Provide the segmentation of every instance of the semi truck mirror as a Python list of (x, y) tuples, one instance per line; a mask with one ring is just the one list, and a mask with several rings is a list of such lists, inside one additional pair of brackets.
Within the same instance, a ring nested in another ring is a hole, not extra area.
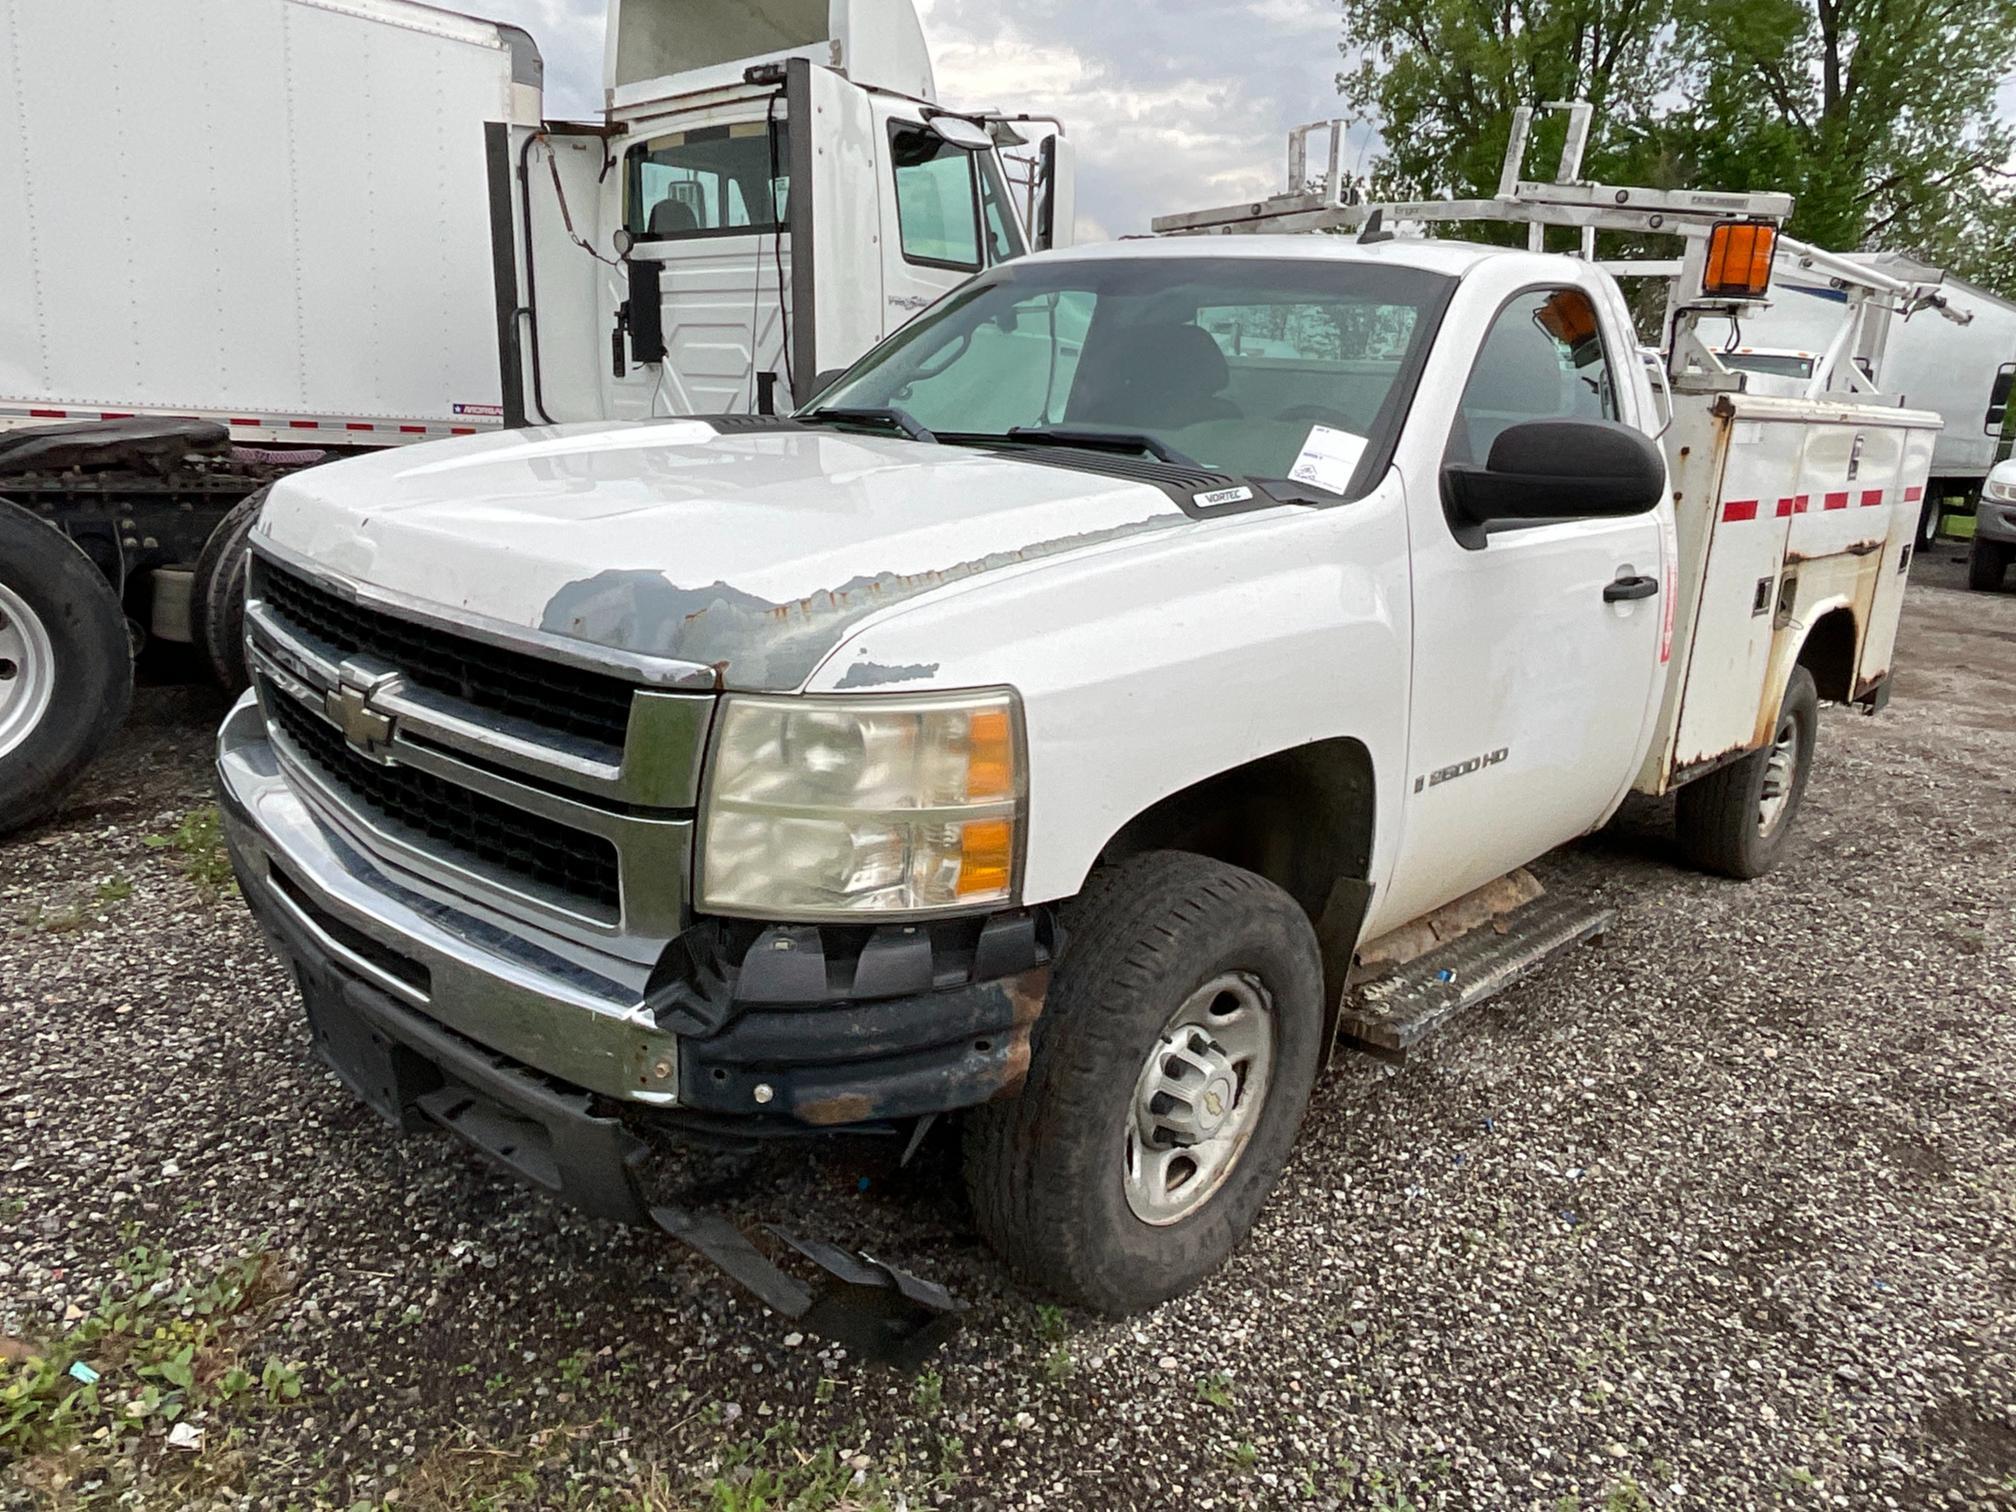
[(1513, 424), (1500, 433), (1491, 446), (1487, 466), (1453, 463), (1443, 468), (1442, 489), (1446, 507), (1465, 544), (1482, 546), (1481, 527), (1499, 521), (1628, 516), (1654, 508), (1665, 490), (1665, 458), (1656, 443), (1635, 428), (1613, 421), (1585, 419), (1542, 419)]
[(625, 263), (629, 283), (628, 324), (632, 360), (639, 365), (663, 362), (666, 354), (663, 332), (662, 263), (655, 259)]

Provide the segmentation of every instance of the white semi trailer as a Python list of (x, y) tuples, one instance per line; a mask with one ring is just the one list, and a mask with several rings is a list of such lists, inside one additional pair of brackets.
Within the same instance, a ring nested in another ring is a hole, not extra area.
[(1000, 113), (953, 114), (938, 106), (930, 54), (910, 0), (610, 0), (604, 116), (592, 125), (543, 121), (541, 55), (526, 32), (404, 0), (184, 0), (173, 6), (71, 0), (0, 6), (0, 298), (0, 831), (44, 815), (125, 716), (134, 650), (148, 637), (198, 642), (226, 686), (240, 684), (243, 540), (263, 488), (295, 468), (375, 448), (532, 423), (784, 410), (952, 286), (1031, 247), (1069, 241), (1072, 166), (1056, 122), (1025, 124), (1040, 159), (1034, 226), (1023, 224), (998, 148), (1025, 139)]

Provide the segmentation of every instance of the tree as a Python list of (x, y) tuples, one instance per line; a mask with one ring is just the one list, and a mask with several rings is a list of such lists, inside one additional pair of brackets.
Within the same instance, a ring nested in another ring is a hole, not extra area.
[(1732, 188), (1782, 187), (1798, 197), (1791, 233), (1823, 246), (1841, 249), (1910, 251), (1941, 267), (1998, 281), (2016, 294), (2016, 267), (2007, 265), (2011, 234), (2016, 228), (2016, 128), (1995, 116), (1995, 90), (2016, 62), (2016, 0), (1698, 0), (1683, 21), (1687, 73), (1699, 83), (1688, 125), (1704, 182)]
[(1344, 50), (1357, 64), (1340, 75), (1338, 86), (1355, 107), (1378, 115), (1388, 148), (1376, 181), (1380, 193), (1480, 194), (1494, 185), (1513, 106), (1581, 96), (1597, 107), (1586, 172), (1609, 181), (1789, 191), (1798, 198), (1791, 233), (1836, 250), (1903, 250), (2016, 296), (2016, 128), (1995, 115), (1994, 90), (2016, 63), (2016, 0), (1682, 0), (1657, 6), (1625, 0), (1346, 0)]
[[(1356, 64), (1339, 75), (1339, 88), (1353, 108), (1381, 122), (1386, 152), (1374, 170), (1375, 187), (1383, 197), (1485, 196), (1495, 191), (1515, 105), (1586, 98), (1596, 108), (1587, 169), (1608, 174), (1620, 156), (1636, 160), (1653, 99), (1672, 86), (1679, 68), (1667, 4), (1654, 0), (1345, 0), (1343, 52)], [(1556, 121), (1535, 130), (1534, 161), (1557, 148), (1564, 128)]]

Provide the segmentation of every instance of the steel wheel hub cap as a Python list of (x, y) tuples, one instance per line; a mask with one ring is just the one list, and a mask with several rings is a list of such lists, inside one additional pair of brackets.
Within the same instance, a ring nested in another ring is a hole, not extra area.
[(7, 586), (0, 583), (0, 758), (13, 753), (43, 721), (53, 698), (55, 671), (53, 645), (39, 616)]
[(1758, 828), (1761, 836), (1769, 837), (1779, 825), (1789, 802), (1800, 753), (1800, 737), (1797, 722), (1788, 718), (1782, 723), (1776, 740), (1768, 755), (1758, 803)]
[(1177, 1222), (1204, 1204), (1231, 1172), (1257, 1124), (1269, 1085), (1274, 1034), (1272, 1002), (1259, 980), (1244, 973), (1226, 973), (1204, 984), (1175, 1011), (1149, 1055), (1135, 1083), (1125, 1148), (1125, 1184), (1130, 1209), (1144, 1221), (1157, 1225)]

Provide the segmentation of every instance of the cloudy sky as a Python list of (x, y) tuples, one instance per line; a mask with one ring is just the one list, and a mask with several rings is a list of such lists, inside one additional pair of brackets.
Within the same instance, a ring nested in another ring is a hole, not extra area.
[[(1341, 0), (916, 0), (935, 58), (940, 95), (947, 105), (1054, 113), (1064, 119), (1079, 151), (1079, 233), (1085, 239), (1145, 231), (1153, 214), (1229, 203), (1283, 187), (1287, 129), (1341, 109), (1335, 90)], [(457, 7), (520, 23), (536, 36), (548, 64), (548, 116), (586, 118), (600, 113), (604, 0), (461, 0)], [(1371, 132), (1361, 127), (1350, 136), (1347, 159), (1360, 157)], [(2016, 78), (2000, 95), (2005, 113), (2016, 118)]]

